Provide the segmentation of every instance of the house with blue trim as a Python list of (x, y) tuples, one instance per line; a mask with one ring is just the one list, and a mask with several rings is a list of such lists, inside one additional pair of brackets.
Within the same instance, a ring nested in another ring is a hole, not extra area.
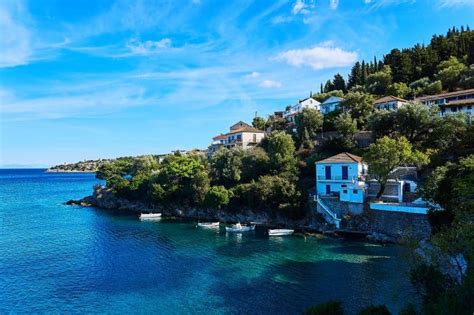
[(322, 103), (320, 104), (321, 112), (324, 115), (341, 108), (341, 104), (344, 100), (343, 98), (334, 96), (331, 96)]

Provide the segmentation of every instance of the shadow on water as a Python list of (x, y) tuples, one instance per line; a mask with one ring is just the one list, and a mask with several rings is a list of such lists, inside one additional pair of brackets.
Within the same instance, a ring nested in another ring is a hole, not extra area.
[(343, 302), (346, 313), (351, 314), (370, 304), (386, 304), (394, 312), (398, 312), (401, 307), (410, 301), (412, 292), (400, 291), (398, 286), (393, 286), (379, 278), (375, 270), (387, 262), (389, 258), (370, 258), (364, 263), (356, 263), (338, 260), (325, 260), (314, 262), (304, 262), (288, 260), (283, 263), (269, 266), (264, 273), (256, 278), (250, 279), (236, 277), (234, 268), (223, 268), (215, 272), (221, 280), (215, 284), (211, 290), (211, 294), (221, 296), (230, 312), (236, 314), (256, 313), (261, 314), (300, 314), (305, 307), (335, 299)]

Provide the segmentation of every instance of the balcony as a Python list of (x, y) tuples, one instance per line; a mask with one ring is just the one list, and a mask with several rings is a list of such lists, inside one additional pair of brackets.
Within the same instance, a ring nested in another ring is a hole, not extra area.
[(348, 177), (343, 179), (343, 177), (341, 176), (331, 176), (330, 178), (326, 178), (326, 176), (324, 175), (319, 175), (321, 176), (317, 176), (317, 180), (320, 181), (344, 181), (351, 182), (358, 181), (362, 181), (364, 180), (363, 177), (359, 176)]

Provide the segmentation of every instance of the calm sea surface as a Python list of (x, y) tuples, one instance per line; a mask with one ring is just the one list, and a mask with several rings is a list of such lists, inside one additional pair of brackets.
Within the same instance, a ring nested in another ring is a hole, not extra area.
[(384, 247), (361, 242), (329, 238), (322, 239), (297, 237), (269, 238), (259, 233), (240, 235), (227, 235), (223, 232), (196, 229), (194, 223), (169, 220), (157, 222), (140, 222), (135, 214), (119, 214), (91, 208), (64, 206), (63, 202), (90, 194), (92, 185), (100, 182), (89, 174), (47, 174), (40, 170), (0, 170), (0, 313), (46, 312), (95, 313), (232, 314), (297, 314), (310, 305), (333, 299), (343, 300), (347, 313), (352, 313), (369, 304), (387, 304), (392, 312), (397, 312), (406, 303), (413, 300), (414, 292), (409, 283), (403, 248), (395, 246)]

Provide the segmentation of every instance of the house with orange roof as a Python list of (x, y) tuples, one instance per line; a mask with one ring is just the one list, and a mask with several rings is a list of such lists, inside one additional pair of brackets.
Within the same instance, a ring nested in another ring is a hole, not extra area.
[(254, 127), (242, 121), (240, 121), (230, 127), (228, 133), (224, 134), (220, 134), (214, 137), (208, 151), (208, 156), (210, 156), (222, 147), (230, 149), (236, 147), (240, 147), (246, 149), (254, 147), (260, 143), (265, 136), (265, 132)]
[(386, 110), (395, 111), (399, 109), (409, 101), (393, 96), (386, 96), (376, 100), (373, 105), (379, 110)]
[(464, 90), (427, 96), (420, 97), (415, 100), (428, 107), (437, 106), (439, 107), (439, 115), (443, 117), (446, 115), (460, 113), (464, 113), (470, 117), (474, 114), (474, 89), (467, 89)]

